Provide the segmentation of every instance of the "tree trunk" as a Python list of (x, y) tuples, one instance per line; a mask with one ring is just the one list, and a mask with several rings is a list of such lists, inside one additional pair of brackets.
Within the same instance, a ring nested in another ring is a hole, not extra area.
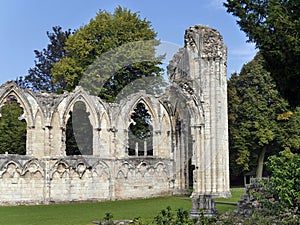
[(263, 169), (264, 159), (267, 147), (266, 145), (265, 148), (264, 146), (259, 156), (257, 168), (256, 173), (256, 178), (262, 178), (263, 173)]

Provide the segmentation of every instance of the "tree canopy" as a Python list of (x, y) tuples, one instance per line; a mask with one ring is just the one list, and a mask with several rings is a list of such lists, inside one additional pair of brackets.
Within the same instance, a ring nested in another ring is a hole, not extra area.
[(18, 85), (24, 88), (29, 88), (35, 91), (40, 91), (53, 92), (59, 89), (65, 89), (65, 85), (64, 82), (56, 82), (54, 85), (52, 73), (53, 65), (54, 64), (62, 59), (65, 55), (65, 49), (64, 49), (66, 41), (72, 34), (71, 30), (63, 31), (61, 26), (56, 26), (52, 28), (53, 32), (48, 31), (47, 36), (50, 42), (42, 51), (34, 50), (36, 60), (34, 61), (35, 65), (34, 67), (28, 70), (28, 74), (24, 78), (20, 77), (17, 81)]
[[(162, 70), (159, 66), (161, 57), (155, 57), (155, 48), (160, 42), (155, 39), (157, 35), (151, 26), (151, 23), (145, 19), (141, 19), (138, 13), (134, 13), (125, 8), (117, 7), (113, 14), (100, 9), (95, 18), (91, 19), (89, 23), (73, 32), (70, 29), (65, 31), (59, 26), (53, 27), (52, 31), (46, 32), (50, 42), (42, 51), (35, 50), (35, 66), (29, 69), (28, 73), (25, 77), (21, 77), (17, 82), (22, 88), (29, 88), (34, 91), (61, 92), (65, 90), (71, 91), (79, 84), (89, 88), (87, 91), (109, 102), (114, 101), (118, 95), (125, 96), (142, 89), (147, 89), (154, 93), (158, 93), (163, 83), (161, 74)], [(74, 133), (79, 132), (86, 134), (90, 132), (90, 123), (88, 119), (84, 121), (86, 125), (76, 129), (70, 118), (67, 127), (67, 155), (81, 154), (83, 150), (90, 154), (92, 150), (86, 143), (78, 143), (83, 138), (75, 138)], [(12, 107), (8, 106), (15, 113), (19, 113)], [(72, 111), (71, 118), (76, 117)], [(151, 81), (147, 78), (153, 78)]]
[(281, 138), (281, 143), (283, 143), (282, 148), (286, 151), (292, 152), (295, 153), (300, 153), (300, 107), (295, 107), (297, 108), (293, 111), (287, 111), (287, 112), (280, 115), (279, 114), (278, 120), (280, 120), (284, 127), (284, 134), (283, 132), (280, 138)]
[(265, 154), (273, 153), (280, 150), (281, 142), (280, 144), (281, 137), (284, 132), (284, 125), (278, 120), (278, 116), (288, 111), (289, 105), (282, 97), (276, 88), (276, 85), (269, 72), (264, 69), (264, 65), (265, 61), (259, 52), (254, 59), (243, 67), (239, 75), (233, 74), (228, 83), (228, 102), (229, 124), (230, 143), (231, 163), (231, 169), (238, 167), (245, 171), (254, 169), (256, 166), (257, 176), (261, 176), (263, 163)]
[[(66, 53), (65, 57), (55, 64), (52, 71), (55, 82), (59, 82), (66, 83), (66, 89), (70, 91), (74, 89), (85, 75), (89, 74), (86, 81), (90, 87), (96, 89), (98, 95), (106, 100), (111, 101), (126, 85), (143, 76), (160, 76), (161, 69), (157, 66), (160, 62), (157, 60), (134, 61), (124, 65), (121, 64), (128, 55), (134, 58), (138, 56), (138, 52), (130, 51), (133, 48), (129, 45), (127, 49), (120, 51), (115, 50), (127, 44), (140, 41), (155, 40), (157, 34), (152, 28), (150, 22), (145, 19), (141, 19), (137, 13), (132, 13), (130, 10), (117, 7), (113, 14), (100, 10), (94, 19), (91, 19), (89, 23), (76, 31), (66, 42), (65, 49)], [(159, 43), (157, 41), (145, 51), (147, 56), (151, 56), (150, 59), (154, 59), (155, 50), (154, 46)]]
[(286, 99), (288, 99), (292, 106), (296, 106), (300, 105), (300, 27), (300, 0), (261, 0), (257, 1), (249, 0), (228, 0), (224, 4), (227, 9), (227, 12), (231, 13), (238, 18), (237, 22), (243, 32), (244, 31), (248, 37), (248, 42), (254, 42), (267, 62), (267, 69), (271, 72), (271, 76), (275, 79), (279, 89)]

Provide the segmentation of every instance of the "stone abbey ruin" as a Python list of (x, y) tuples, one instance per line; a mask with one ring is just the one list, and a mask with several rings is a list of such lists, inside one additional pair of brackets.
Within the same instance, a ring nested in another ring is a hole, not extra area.
[[(164, 94), (159, 97), (141, 92), (132, 94), (118, 103), (107, 103), (98, 97), (89, 94), (81, 87), (76, 88), (73, 92), (61, 94), (38, 93), (21, 89), (13, 82), (8, 82), (0, 86), (0, 108), (12, 97), (24, 108), (20, 119), (26, 120), (27, 128), (26, 155), (0, 154), (0, 205), (33, 204), (47, 204), (55, 202), (88, 201), (97, 201), (142, 198), (189, 193), (189, 185), (193, 186), (192, 196), (194, 208), (197, 208), (198, 200), (207, 195), (225, 197), (230, 195), (229, 180), (228, 132), (227, 119), (227, 91), (226, 68), (227, 49), (223, 43), (221, 35), (215, 30), (205, 26), (197, 25), (185, 30), (185, 46), (176, 53), (168, 66), (168, 73), (170, 84)], [(77, 102), (84, 103), (92, 128), (92, 153), (79, 155), (66, 155), (66, 125), (74, 106)], [(150, 141), (130, 147), (129, 128), (132, 123), (132, 114), (137, 106), (142, 106), (151, 118), (152, 129)]]

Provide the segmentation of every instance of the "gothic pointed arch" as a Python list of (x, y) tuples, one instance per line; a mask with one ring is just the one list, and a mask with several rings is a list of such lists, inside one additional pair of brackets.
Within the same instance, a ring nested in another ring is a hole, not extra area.
[(100, 129), (99, 115), (102, 108), (101, 101), (98, 101), (97, 97), (88, 95), (81, 87), (77, 87), (75, 91), (70, 94), (63, 102), (64, 107), (62, 109), (60, 106), (57, 108), (61, 108), (62, 114), (61, 112), (60, 122), (62, 130), (62, 139), (64, 140), (62, 144), (62, 151), (66, 150), (66, 155), (91, 155), (98, 152), (97, 146), (99, 145), (97, 137)]
[(110, 131), (111, 129), (111, 122), (107, 113), (108, 112), (103, 112), (100, 118), (100, 125), (99, 138), (99, 142), (98, 146), (100, 147), (99, 152), (100, 150), (99, 155), (103, 157), (109, 157), (111, 154), (111, 144), (112, 136)]
[(35, 126), (44, 127), (45, 125), (45, 117), (41, 109), (38, 109), (34, 115)]
[(123, 99), (120, 103), (120, 110), (117, 114), (118, 123), (124, 123), (124, 130), (131, 123), (130, 116), (133, 111), (136, 107), (137, 104), (142, 103), (146, 106), (145, 107), (149, 112), (154, 121), (155, 120), (157, 119), (157, 113), (155, 109), (156, 108), (155, 106), (159, 105), (159, 102), (156, 97), (149, 95), (144, 92), (140, 91), (140, 92), (130, 95), (127, 99)]
[(90, 113), (89, 117), (92, 124), (94, 128), (98, 128), (99, 127), (99, 123), (98, 116), (100, 113), (98, 109), (97, 105), (102, 104), (98, 101), (95, 101), (93, 97), (95, 96), (88, 95), (81, 87), (78, 87), (75, 91), (70, 94), (70, 95), (66, 100), (65, 107), (63, 111), (62, 121), (61, 123), (63, 126), (67, 124), (66, 123), (69, 117), (69, 112), (73, 110), (74, 105), (78, 102), (82, 102), (86, 105), (86, 109), (88, 113)]
[(112, 176), (109, 165), (103, 161), (100, 160), (98, 161), (93, 165), (91, 171), (92, 169), (92, 176), (104, 177), (105, 178), (109, 180), (113, 179), (112, 178), (111, 176)]
[(151, 117), (151, 118), (156, 119), (156, 113), (153, 106), (154, 101), (148, 96), (140, 96), (140, 97), (136, 99), (134, 103), (132, 105), (129, 113), (130, 115), (130, 112), (134, 112), (133, 111), (137, 106), (137, 105), (141, 103), (144, 104), (145, 108), (149, 113)]
[(27, 161), (24, 165), (22, 173), (22, 176), (25, 176), (26, 178), (35, 179), (39, 178), (40, 179), (45, 176), (45, 171), (44, 167), (40, 162), (40, 161), (36, 159), (32, 159), (28, 161)]
[(158, 140), (159, 142), (157, 148), (158, 146), (158, 155), (162, 158), (172, 158), (173, 147), (172, 144), (172, 135), (174, 132), (172, 126), (172, 122), (170, 116), (165, 112), (164, 112), (160, 121), (159, 137)]
[(128, 156), (153, 156), (153, 114), (148, 111), (149, 107), (146, 106), (145, 101), (139, 100), (134, 106), (130, 114), (131, 122), (128, 127)]
[(13, 171), (17, 171), (20, 175), (22, 173), (23, 167), (21, 164), (18, 160), (9, 159), (5, 160), (2, 164), (0, 168), (0, 173), (1, 177), (6, 171), (7, 173), (10, 167), (11, 164), (15, 170)]
[(60, 159), (54, 164), (50, 171), (50, 175), (51, 179), (60, 179), (64, 177), (69, 177), (71, 167), (68, 162), (62, 159)]
[(69, 112), (69, 118), (66, 125), (66, 155), (93, 155), (94, 131), (93, 126), (90, 119), (90, 114), (88, 111), (85, 103), (81, 101), (76, 101), (73, 107), (73, 110)]
[(76, 160), (74, 164), (73, 163), (72, 168), (73, 172), (77, 173), (78, 177), (81, 179), (84, 175), (88, 173), (90, 169), (90, 166), (85, 159), (80, 159)]
[(16, 83), (12, 82), (7, 82), (7, 83), (1, 86), (0, 89), (1, 89), (0, 96), (0, 108), (3, 106), (10, 96), (14, 96), (19, 104), (23, 108), (24, 112), (21, 118), (25, 119), (29, 127), (34, 127), (34, 112), (33, 107), (38, 108), (38, 105), (36, 100), (31, 93), (20, 88)]
[(100, 117), (101, 118), (100, 121), (100, 125), (101, 129), (107, 129), (111, 126), (110, 123), (111, 125), (108, 114), (105, 112), (104, 111)]

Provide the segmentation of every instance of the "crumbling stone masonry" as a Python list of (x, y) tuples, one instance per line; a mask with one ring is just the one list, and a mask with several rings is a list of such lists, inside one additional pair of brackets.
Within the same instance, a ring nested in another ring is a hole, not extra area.
[[(26, 156), (8, 154), (0, 156), (0, 205), (28, 204), (79, 201), (95, 201), (140, 198), (188, 193), (190, 180), (192, 180), (193, 190), (192, 197), (197, 211), (197, 202), (204, 196), (230, 196), (227, 118), (226, 62), (227, 50), (219, 33), (215, 30), (205, 26), (198, 25), (189, 28), (185, 34), (185, 45), (174, 56), (168, 67), (170, 85), (164, 95), (157, 97), (140, 92), (131, 95), (118, 103), (108, 103), (95, 96), (90, 95), (80, 87), (70, 93), (59, 94), (35, 93), (29, 90), (22, 90), (12, 81), (0, 86), (0, 107), (2, 107), (10, 96), (14, 96), (25, 111), (21, 118), (27, 122)], [(93, 130), (93, 155), (66, 156), (66, 124), (75, 102), (84, 102)], [(153, 129), (153, 152), (150, 156), (128, 155), (128, 128), (132, 122), (130, 116), (138, 103), (143, 103), (151, 116)]]

